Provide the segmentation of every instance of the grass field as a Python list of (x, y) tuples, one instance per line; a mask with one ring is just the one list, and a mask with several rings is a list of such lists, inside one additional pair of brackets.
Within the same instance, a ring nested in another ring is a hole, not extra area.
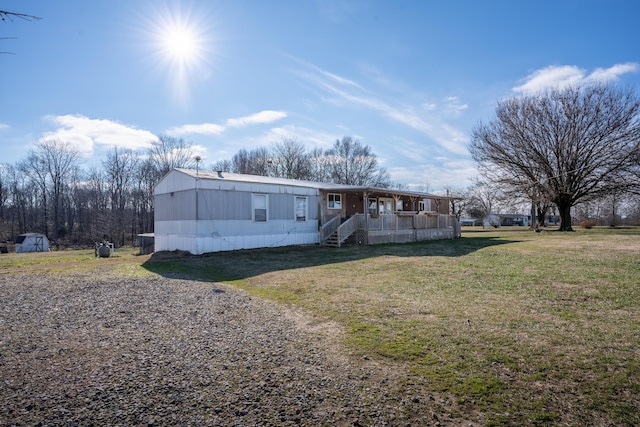
[(110, 259), (94, 259), (93, 251), (53, 252), (49, 254), (17, 254), (0, 256), (0, 275), (22, 267), (47, 272), (104, 267), (105, 262), (113, 264), (112, 274), (144, 274), (185, 275), (203, 280), (225, 282), (262, 298), (305, 311), (322, 322), (329, 321), (337, 326), (348, 352), (404, 367), (411, 372), (411, 382), (456, 397), (461, 415), (468, 419), (479, 411), (488, 425), (640, 425), (640, 229), (579, 229), (573, 233), (463, 229), (462, 239), (411, 244), (332, 248), (304, 247), (262, 249), (192, 256), (177, 253), (137, 256), (125, 251)]

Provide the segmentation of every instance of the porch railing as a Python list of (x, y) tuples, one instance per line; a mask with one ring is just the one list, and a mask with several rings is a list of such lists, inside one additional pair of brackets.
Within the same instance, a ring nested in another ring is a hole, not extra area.
[(352, 216), (342, 223), (338, 228), (338, 242), (342, 242), (346, 239), (358, 229), (358, 222), (356, 218)]
[(428, 214), (390, 214), (374, 215), (356, 214), (358, 229), (374, 231), (391, 230), (433, 229), (444, 228), (453, 228), (455, 224), (455, 216), (446, 214)]

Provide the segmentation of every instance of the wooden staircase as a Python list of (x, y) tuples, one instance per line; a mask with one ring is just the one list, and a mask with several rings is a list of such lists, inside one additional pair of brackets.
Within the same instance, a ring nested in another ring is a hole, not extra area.
[(337, 230), (329, 236), (324, 242), (324, 246), (336, 247), (340, 247), (344, 240), (341, 242), (338, 236), (338, 232)]
[(347, 219), (332, 233), (321, 243), (325, 246), (336, 247), (340, 247), (352, 234), (356, 232), (356, 221), (355, 216)]

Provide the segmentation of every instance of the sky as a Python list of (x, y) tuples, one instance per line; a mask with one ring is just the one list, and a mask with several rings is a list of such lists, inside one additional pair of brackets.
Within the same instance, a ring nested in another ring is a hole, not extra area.
[(205, 167), (232, 157), (238, 150), (268, 147), (285, 139), (296, 139), (310, 149), (331, 147), (335, 141), (347, 135), (371, 147), (393, 182), (426, 192), (467, 187), (478, 174), (468, 149), (474, 127), (493, 118), (497, 101), (553, 88), (596, 81), (613, 82), (640, 92), (640, 2), (633, 0), (446, 0), (191, 0), (0, 0), (0, 10), (35, 15), (39, 21), (5, 17), (0, 23), (0, 135), (0, 163), (15, 164), (25, 158), (38, 140), (54, 138), (69, 143), (82, 153), (82, 166), (98, 165), (114, 147), (143, 151), (162, 134), (192, 142)]

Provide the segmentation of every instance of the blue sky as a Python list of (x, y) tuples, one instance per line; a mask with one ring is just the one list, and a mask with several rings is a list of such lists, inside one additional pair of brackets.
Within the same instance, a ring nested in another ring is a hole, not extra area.
[(0, 9), (39, 16), (39, 21), (10, 20), (0, 21), (0, 41), (0, 64), (0, 162), (15, 163), (26, 157), (32, 144), (43, 138), (55, 138), (72, 143), (82, 152), (84, 167), (100, 161), (113, 146), (143, 150), (160, 134), (183, 138), (194, 143), (206, 166), (218, 160), (229, 159), (240, 149), (268, 146), (285, 138), (296, 138), (310, 148), (329, 146), (347, 134), (372, 147), (394, 182), (430, 190), (466, 187), (477, 172), (468, 151), (471, 130), (480, 121), (491, 119), (498, 99), (571, 83), (605, 80), (640, 89), (640, 25), (640, 2), (633, 0), (446, 1), (308, 0), (204, 0), (197, 1), (129, 0), (17, 0), (0, 2)]

